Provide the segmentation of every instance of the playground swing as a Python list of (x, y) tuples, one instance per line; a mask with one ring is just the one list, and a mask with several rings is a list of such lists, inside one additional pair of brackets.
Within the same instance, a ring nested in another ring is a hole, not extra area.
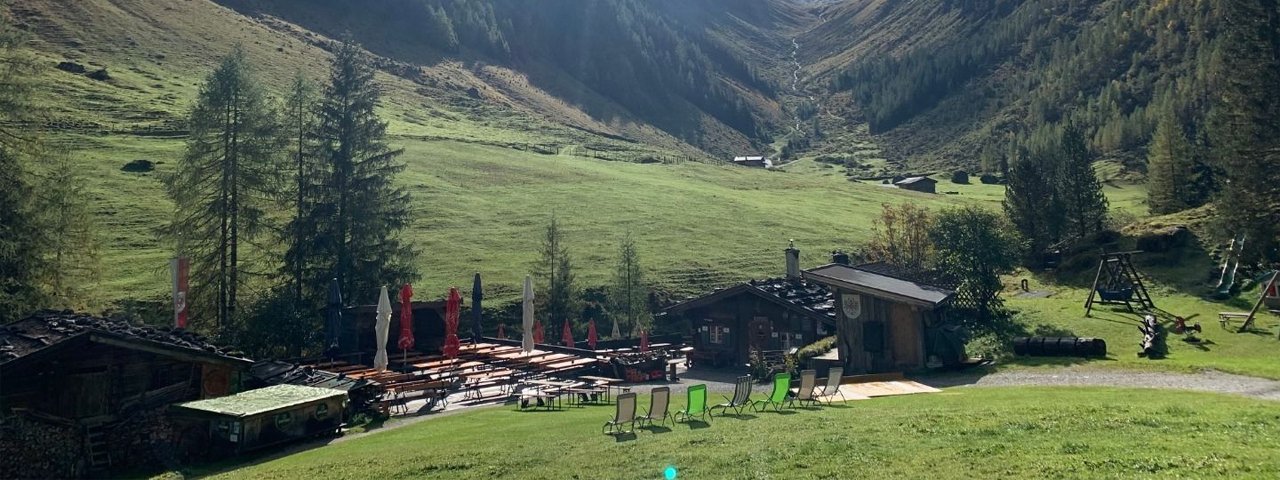
[(1089, 296), (1086, 302), (1086, 317), (1090, 316), (1092, 308), (1095, 304), (1112, 305), (1125, 305), (1130, 311), (1134, 311), (1134, 302), (1146, 310), (1155, 309), (1154, 304), (1131, 260), (1132, 255), (1141, 251), (1129, 251), (1125, 252), (1103, 253), (1099, 265)]
[(1242, 312), (1219, 312), (1219, 318), (1220, 324), (1225, 328), (1230, 320), (1237, 319), (1244, 319), (1243, 323), (1236, 332), (1245, 332), (1251, 327), (1260, 309), (1265, 305), (1273, 313), (1280, 313), (1276, 308), (1276, 305), (1280, 305), (1280, 295), (1277, 295), (1277, 279), (1280, 278), (1280, 271), (1270, 273), (1270, 280), (1265, 284), (1261, 290), (1260, 297), (1255, 304), (1252, 310), (1246, 313)]

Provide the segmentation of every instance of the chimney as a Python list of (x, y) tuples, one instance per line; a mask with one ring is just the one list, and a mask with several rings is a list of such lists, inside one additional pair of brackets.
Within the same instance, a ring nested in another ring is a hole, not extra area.
[(841, 250), (836, 250), (832, 252), (832, 263), (846, 266), (851, 265), (851, 260), (849, 254)]
[(799, 257), (800, 251), (794, 247), (794, 240), (790, 240), (789, 247), (785, 250), (786, 256), (786, 275), (788, 279), (798, 279), (801, 277), (799, 263)]

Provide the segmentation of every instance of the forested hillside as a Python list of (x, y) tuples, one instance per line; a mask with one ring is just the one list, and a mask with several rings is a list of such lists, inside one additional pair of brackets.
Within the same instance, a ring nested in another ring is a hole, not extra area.
[(1204, 126), (1216, 87), (1212, 79), (1215, 55), (1222, 55), (1223, 8), (1232, 2), (1219, 0), (1176, 1), (1110, 0), (1095, 2), (1068, 0), (896, 1), (854, 0), (828, 10), (827, 21), (806, 37), (816, 48), (809, 53), (819, 76), (829, 79), (832, 92), (851, 94), (851, 114), (867, 122), (891, 154), (920, 165), (961, 164), (996, 171), (1012, 146), (1040, 143), (1064, 123), (1076, 123), (1085, 129), (1093, 149), (1103, 156), (1122, 159), (1139, 169), (1161, 113), (1172, 111), (1192, 139), (1203, 144)]
[(275, 16), (335, 38), (348, 33), (373, 52), (402, 61), (426, 65), (453, 59), (507, 66), (523, 72), (537, 86), (607, 122), (646, 122), (708, 151), (723, 154), (746, 151), (768, 142), (780, 115), (774, 98), (777, 87), (774, 80), (756, 70), (758, 66), (725, 36), (712, 35), (717, 26), (759, 25), (754, 41), (769, 41), (770, 30), (793, 19), (784, 2), (716, 1), (712, 2), (646, 1), (587, 1), (553, 0), (538, 2), (536, 9), (521, 0), (394, 0), (368, 3), (331, 0), (300, 2), (280, 0), (217, 0), (246, 14)]

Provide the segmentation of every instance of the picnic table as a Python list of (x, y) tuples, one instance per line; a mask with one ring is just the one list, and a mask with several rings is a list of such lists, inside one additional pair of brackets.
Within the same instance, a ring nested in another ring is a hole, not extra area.
[(610, 377), (592, 376), (584, 375), (578, 377), (579, 379), (586, 380), (593, 383), (594, 386), (603, 387), (606, 389), (605, 394), (605, 401), (610, 403), (610, 392), (612, 388), (617, 388), (621, 394), (630, 390), (630, 387), (623, 386), (624, 380)]

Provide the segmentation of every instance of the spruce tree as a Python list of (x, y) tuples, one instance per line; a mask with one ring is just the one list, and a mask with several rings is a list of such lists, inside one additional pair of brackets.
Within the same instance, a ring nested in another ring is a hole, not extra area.
[(274, 184), (275, 162), (281, 146), (275, 114), (252, 72), (242, 48), (235, 48), (207, 78), (200, 90), (198, 101), (189, 118), (190, 133), (185, 154), (167, 183), (168, 193), (175, 203), (175, 216), (168, 229), (176, 241), (178, 254), (191, 258), (191, 294), (189, 298), (192, 320), (197, 323), (213, 318), (220, 334), (233, 334), (242, 290), (253, 270), (249, 267), (262, 252), (254, 250), (250, 242), (267, 227), (266, 209)]
[(1062, 132), (1058, 148), (1058, 171), (1056, 177), (1056, 191), (1062, 207), (1064, 216), (1063, 233), (1069, 239), (1083, 239), (1104, 229), (1107, 216), (1108, 202), (1102, 190), (1102, 185), (1093, 167), (1093, 156), (1089, 149), (1082, 131), (1074, 125), (1067, 125)]
[(92, 200), (80, 168), (72, 162), (69, 153), (51, 151), (42, 155), (44, 170), (40, 175), (36, 195), (42, 222), (46, 272), (43, 276), (57, 308), (83, 308), (89, 301), (89, 285), (96, 280), (98, 272), (98, 242), (96, 237), (97, 223), (89, 207)]
[(348, 38), (336, 50), (328, 82), (321, 97), (315, 133), (317, 171), (305, 192), (303, 221), (311, 228), (307, 251), (292, 256), (308, 274), (306, 291), (315, 304), (322, 303), (330, 279), (337, 278), (345, 300), (355, 303), (373, 303), (380, 285), (399, 285), (415, 280), (417, 275), (413, 265), (414, 250), (398, 236), (411, 222), (410, 196), (404, 187), (396, 185), (396, 176), (406, 168), (397, 159), (403, 150), (389, 148), (385, 140), (387, 125), (375, 112), (382, 92), (375, 80), (375, 71), (359, 46)]
[(310, 312), (306, 300), (307, 271), (306, 260), (312, 257), (310, 252), (314, 238), (314, 227), (307, 215), (309, 208), (307, 201), (313, 198), (308, 187), (318, 182), (317, 174), (324, 170), (317, 166), (315, 142), (318, 96), (316, 89), (299, 71), (295, 77), (285, 101), (283, 116), (283, 131), (289, 158), (287, 165), (291, 182), (285, 190), (284, 201), (292, 207), (292, 217), (284, 230), (284, 242), (287, 246), (282, 273), (290, 280), (289, 289), (295, 312), (300, 315)]
[(1218, 7), (1222, 29), (1212, 60), (1212, 94), (1209, 127), (1215, 165), (1221, 172), (1220, 192), (1215, 201), (1221, 233), (1228, 235), (1243, 233), (1249, 237), (1243, 259), (1249, 263), (1264, 258), (1275, 260), (1280, 257), (1277, 247), (1280, 225), (1280, 173), (1274, 162), (1280, 147), (1280, 100), (1275, 93), (1280, 87), (1280, 61), (1277, 57), (1277, 30), (1280, 26), (1274, 2), (1258, 0), (1221, 1)]
[(38, 286), (38, 277), (43, 270), (44, 246), (34, 195), (33, 182), (23, 157), (31, 152), (38, 143), (33, 132), (22, 126), (31, 124), (32, 119), (38, 116), (37, 101), (41, 93), (38, 82), (42, 68), (39, 62), (24, 46), (26, 37), (10, 27), (0, 14), (0, 75), (0, 323), (15, 320), (42, 303), (42, 293)]
[(613, 304), (612, 313), (626, 319), (626, 327), (631, 331), (650, 328), (650, 313), (647, 307), (648, 292), (644, 282), (644, 273), (633, 237), (628, 233), (624, 238), (619, 248), (619, 255), (612, 286), (611, 299)]
[(1055, 233), (1063, 210), (1054, 207), (1057, 200), (1053, 177), (1055, 163), (1050, 159), (1039, 158), (1034, 160), (1025, 155), (1019, 155), (1010, 162), (1012, 164), (1007, 175), (1007, 183), (1003, 205), (1006, 215), (1014, 227), (1027, 240), (1031, 255), (1044, 253), (1049, 246), (1059, 241)]
[(1177, 212), (1195, 206), (1195, 188), (1198, 183), (1196, 163), (1193, 159), (1193, 149), (1174, 110), (1170, 107), (1165, 107), (1162, 112), (1155, 134), (1148, 149), (1148, 205), (1152, 214), (1165, 214)]
[(577, 298), (572, 263), (558, 219), (553, 214), (546, 228), (543, 238), (540, 260), (534, 265), (534, 273), (539, 281), (539, 293), (536, 297), (540, 305), (538, 311), (543, 314), (548, 325), (557, 326), (577, 311), (574, 304)]

